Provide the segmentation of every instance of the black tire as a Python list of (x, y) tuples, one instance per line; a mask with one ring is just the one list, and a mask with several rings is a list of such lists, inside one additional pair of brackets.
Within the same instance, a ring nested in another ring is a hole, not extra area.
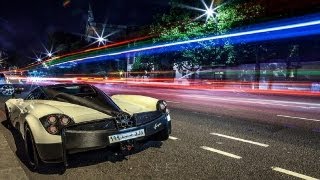
[(41, 163), (42, 163), (37, 151), (34, 140), (32, 133), (27, 124), (25, 127), (25, 136), (24, 140), (25, 144), (25, 155), (27, 160), (27, 164), (30, 170), (33, 171), (37, 171), (41, 165)]
[(161, 131), (154, 135), (154, 139), (157, 141), (163, 141), (168, 140), (169, 136), (169, 130), (170, 129), (166, 128), (162, 130)]

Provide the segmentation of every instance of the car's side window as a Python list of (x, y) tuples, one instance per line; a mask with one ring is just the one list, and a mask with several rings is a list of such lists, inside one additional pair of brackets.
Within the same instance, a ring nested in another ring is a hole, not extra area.
[(27, 97), (26, 100), (43, 100), (47, 99), (47, 97), (45, 93), (39, 88), (37, 88), (31, 92)]

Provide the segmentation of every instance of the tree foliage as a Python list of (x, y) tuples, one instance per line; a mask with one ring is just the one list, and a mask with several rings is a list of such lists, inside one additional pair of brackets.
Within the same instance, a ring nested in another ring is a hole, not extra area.
[(147, 61), (145, 58), (145, 56), (137, 56), (133, 65), (132, 64), (131, 75), (134, 76), (141, 76), (146, 75), (146, 72), (150, 72), (152, 69), (152, 64), (151, 66), (152, 62), (151, 61)]
[[(262, 11), (262, 8), (258, 5), (247, 3), (241, 3), (233, 1), (229, 3), (220, 4), (217, 10), (218, 15), (216, 17), (212, 17), (206, 21), (205, 18), (196, 20), (196, 17), (201, 15), (201, 12), (183, 8), (189, 6), (202, 7), (201, 1), (195, 2), (196, 1), (176, 0), (170, 0), (171, 8), (169, 12), (165, 14), (157, 16), (156, 22), (151, 26), (152, 34), (159, 34), (153, 41), (155, 43), (160, 43), (182, 41), (214, 35), (224, 34), (234, 28), (243, 26), (250, 22), (254, 18), (258, 17)], [(219, 42), (213, 41), (188, 44), (180, 48), (181, 50), (168, 53), (160, 58), (169, 58), (172, 63), (178, 67), (178, 69), (186, 69), (191, 71), (195, 71), (204, 66), (227, 65), (233, 65), (236, 61), (236, 52), (233, 45), (229, 42), (228, 38)], [(153, 61), (153, 64), (161, 63), (161, 61)]]

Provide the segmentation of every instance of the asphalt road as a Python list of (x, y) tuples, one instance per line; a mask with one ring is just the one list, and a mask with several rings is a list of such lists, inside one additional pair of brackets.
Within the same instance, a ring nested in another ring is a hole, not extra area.
[[(109, 94), (125, 93), (134, 94), (141, 94), (167, 100), (170, 106), (173, 126), (173, 132), (169, 140), (161, 143), (157, 142), (151, 142), (141, 147), (141, 151), (124, 158), (119, 157), (110, 152), (103, 150), (79, 154), (71, 157), (72, 162), (69, 168), (65, 171), (58, 165), (51, 166), (39, 173), (32, 173), (23, 163), (24, 159), (20, 155), (18, 150), (17, 154), (23, 167), (30, 179), (295, 179), (297, 176), (301, 178), (320, 178), (320, 100), (315, 98), (268, 96), (251, 95), (240, 91), (228, 92), (218, 91), (191, 91), (163, 89), (111, 86), (99, 86)], [(19, 138), (5, 127), (3, 111), (0, 115), (2, 123), (0, 127), (13, 151), (16, 152), (16, 144), (19, 144)]]

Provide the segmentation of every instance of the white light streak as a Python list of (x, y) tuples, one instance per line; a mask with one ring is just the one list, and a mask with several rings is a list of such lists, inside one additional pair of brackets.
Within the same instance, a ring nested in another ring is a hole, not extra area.
[(265, 33), (270, 33), (285, 30), (289, 30), (297, 28), (307, 27), (309, 26), (320, 25), (320, 20), (317, 20), (313, 21), (288, 25), (274, 27), (262, 29), (246, 31), (235, 33), (208, 37), (178, 42), (164, 44), (160, 45), (156, 45), (147, 47), (133, 49), (119, 52), (100, 55), (83, 58), (78, 59), (70, 61), (57, 64), (58, 65), (59, 65), (72, 62), (76, 62), (91, 59), (109, 56), (113, 56), (118, 55), (132, 53), (144, 51), (151, 50), (168, 47), (187, 44), (192, 43), (209, 41), (216, 40), (227, 39), (225, 38), (240, 37), (250, 35), (255, 35)]

